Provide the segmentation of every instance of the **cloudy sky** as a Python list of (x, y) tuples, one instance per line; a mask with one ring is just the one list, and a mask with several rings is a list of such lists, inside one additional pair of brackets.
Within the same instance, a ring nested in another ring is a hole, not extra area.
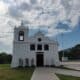
[[(16, 25), (18, 27), (20, 25), (21, 21), (24, 21), (24, 25), (28, 25), (30, 29), (31, 34), (37, 31), (39, 30), (37, 29), (41, 29), (43, 33), (44, 32), (46, 36), (57, 39), (59, 43), (60, 44), (59, 49), (62, 49), (62, 40), (64, 44), (63, 43), (63, 48), (68, 48), (73, 46), (79, 43), (80, 43), (80, 35), (79, 37), (80, 33), (80, 0), (0, 0), (0, 53), (1, 51), (5, 51), (11, 53), (12, 53), (12, 46), (13, 34), (13, 30)], [(63, 39), (62, 37), (61, 33), (62, 35), (63, 33)]]

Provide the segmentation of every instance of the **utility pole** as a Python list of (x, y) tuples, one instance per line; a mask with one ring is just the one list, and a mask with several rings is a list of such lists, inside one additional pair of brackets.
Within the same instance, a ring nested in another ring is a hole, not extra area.
[(62, 56), (62, 61), (65, 61), (64, 49), (64, 47), (63, 36), (64, 36), (62, 32), (61, 37), (62, 35), (62, 49), (63, 47)]

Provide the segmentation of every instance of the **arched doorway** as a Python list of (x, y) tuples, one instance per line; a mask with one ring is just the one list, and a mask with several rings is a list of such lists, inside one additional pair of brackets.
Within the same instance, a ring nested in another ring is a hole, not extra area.
[(42, 53), (37, 53), (36, 58), (36, 64), (39, 68), (40, 67), (44, 65), (44, 57)]

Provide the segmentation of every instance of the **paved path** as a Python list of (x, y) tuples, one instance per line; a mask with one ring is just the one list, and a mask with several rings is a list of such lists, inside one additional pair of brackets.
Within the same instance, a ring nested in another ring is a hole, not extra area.
[(76, 70), (80, 70), (80, 61), (74, 61), (70, 62), (62, 62), (61, 64), (68, 68), (75, 69)]
[(59, 80), (59, 79), (55, 74), (55, 73), (60, 74), (67, 75), (71, 76), (80, 77), (80, 71), (76, 71), (63, 69), (53, 68), (36, 68), (31, 79), (32, 80)]
[(32, 80), (59, 80), (59, 79), (54, 73), (53, 69), (49, 68), (36, 68), (31, 79)]
[(76, 71), (63, 69), (52, 68), (52, 72), (53, 70), (55, 74), (56, 73), (66, 75), (75, 76), (76, 77), (80, 77), (80, 71)]

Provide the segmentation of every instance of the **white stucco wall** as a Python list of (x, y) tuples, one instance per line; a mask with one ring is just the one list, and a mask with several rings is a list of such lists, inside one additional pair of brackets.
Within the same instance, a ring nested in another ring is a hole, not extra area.
[[(37, 65), (36, 62), (36, 56), (37, 52), (43, 52), (44, 58), (44, 65), (52, 65), (59, 66), (60, 64), (58, 54), (58, 43), (56, 41), (52, 41), (50, 40), (41, 33), (40, 32), (36, 34), (34, 35), (36, 36), (34, 36), (30, 38), (30, 36), (28, 39), (28, 35), (26, 34), (25, 33), (24, 39), (25, 37), (24, 41), (18, 41), (17, 37), (18, 39), (18, 34), (19, 30), (22, 30), (26, 33), (26, 31), (26, 30), (21, 28), (19, 29), (15, 29), (14, 39), (13, 44), (13, 56), (12, 60), (11, 67), (18, 67), (19, 65), (19, 60), (20, 58), (23, 59), (23, 66), (25, 66), (25, 59), (28, 58), (29, 60), (29, 66), (31, 66), (31, 60), (34, 59), (34, 65), (36, 66)], [(36, 48), (36, 50), (34, 51), (30, 51), (30, 44), (35, 44)], [(38, 49), (37, 51), (37, 44), (42, 44), (43, 48), (42, 46), (43, 49), (39, 51)], [(47, 51), (44, 50), (44, 45), (47, 44), (49, 45), (49, 50)], [(40, 43), (38, 40), (38, 38), (41, 38), (42, 40)], [(27, 35), (27, 39), (26, 37)]]

